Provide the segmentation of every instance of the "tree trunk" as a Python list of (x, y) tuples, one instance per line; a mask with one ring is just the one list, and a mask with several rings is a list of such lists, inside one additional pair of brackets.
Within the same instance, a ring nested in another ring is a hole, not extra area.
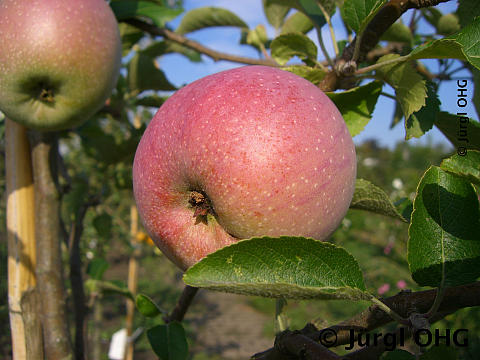
[(61, 253), (61, 244), (59, 230), (59, 220), (60, 212), (56, 170), (57, 158), (57, 141), (55, 133), (32, 132), (31, 136), (35, 199), (35, 213), (39, 215), (35, 219), (35, 230), (37, 242), (37, 265), (36, 274), (39, 285), (40, 309), (40, 315), (43, 329), (45, 358), (49, 359), (64, 360), (73, 358), (73, 354), (66, 311), (66, 301)]

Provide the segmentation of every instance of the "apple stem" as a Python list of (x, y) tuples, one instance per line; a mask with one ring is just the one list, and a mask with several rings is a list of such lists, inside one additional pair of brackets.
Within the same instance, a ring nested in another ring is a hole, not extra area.
[(35, 231), (37, 242), (36, 250), (37, 254), (37, 263), (36, 274), (38, 283), (43, 285), (38, 288), (40, 300), (40, 316), (43, 327), (45, 358), (52, 359), (73, 359), (73, 351), (68, 326), (68, 320), (66, 310), (66, 296), (64, 286), (64, 281), (59, 231), (60, 227), (59, 217), (60, 215), (59, 194), (57, 187), (57, 181), (56, 164), (58, 147), (56, 134), (36, 131), (31, 131), (30, 138), (32, 149), (32, 156), (35, 198), (35, 213), (41, 215), (35, 217)]

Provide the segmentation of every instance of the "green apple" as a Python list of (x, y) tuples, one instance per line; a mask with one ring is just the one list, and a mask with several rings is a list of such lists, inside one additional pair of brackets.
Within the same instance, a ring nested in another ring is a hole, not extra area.
[(102, 107), (115, 85), (119, 74), (121, 59), (121, 42), (117, 23), (114, 15), (105, 0), (85, 0), (77, 1), (55, 0), (0, 0), (0, 110), (9, 118), (30, 128), (48, 131), (70, 128), (81, 124)]

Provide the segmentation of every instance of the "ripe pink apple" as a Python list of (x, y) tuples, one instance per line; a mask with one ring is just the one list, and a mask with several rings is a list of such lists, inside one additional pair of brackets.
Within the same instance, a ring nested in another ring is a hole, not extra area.
[(186, 269), (208, 254), (238, 240), (262, 235), (275, 236), (286, 235), (312, 237), (323, 241), (336, 229), (348, 209), (353, 193), (356, 174), (356, 160), (353, 142), (340, 113), (327, 96), (307, 80), (282, 70), (260, 66), (246, 66), (208, 76), (192, 83), (176, 92), (159, 110), (144, 133), (136, 152), (133, 170), (134, 193), (139, 212), (147, 230), (159, 248), (180, 268)]
[(117, 23), (113, 13), (105, 0), (85, 0), (79, 1), (57, 0), (0, 0), (0, 109), (7, 117), (28, 127), (43, 130), (57, 130), (76, 126), (86, 120), (101, 107), (115, 86), (119, 72), (121, 59), (121, 42)]

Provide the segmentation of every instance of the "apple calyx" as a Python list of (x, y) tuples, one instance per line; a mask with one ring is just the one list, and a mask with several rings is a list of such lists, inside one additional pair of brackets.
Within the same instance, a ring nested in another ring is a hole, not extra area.
[(43, 88), (40, 92), (39, 99), (40, 100), (44, 102), (53, 103), (54, 101), (54, 93), (52, 89), (47, 89)]
[(55, 97), (56, 93), (60, 86), (57, 82), (51, 80), (51, 79), (40, 77), (24, 83), (23, 86), (25, 93), (30, 94), (31, 97), (43, 103), (48, 104), (46, 105), (55, 103)]
[(188, 201), (194, 210), (193, 216), (196, 220), (195, 225), (201, 222), (205, 224), (208, 222), (207, 217), (208, 214), (214, 214), (212, 206), (210, 200), (207, 195), (200, 191), (194, 190), (190, 192), (190, 196)]

